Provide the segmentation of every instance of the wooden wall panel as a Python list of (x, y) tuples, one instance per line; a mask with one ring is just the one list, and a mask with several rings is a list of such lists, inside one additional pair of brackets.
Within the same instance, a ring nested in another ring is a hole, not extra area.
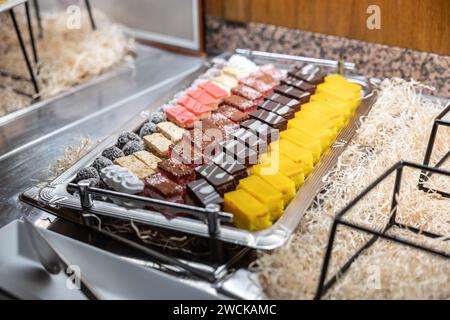
[[(313, 0), (206, 0), (207, 15), (219, 16), (231, 21), (247, 22), (251, 21), (277, 25), (309, 31), (340, 36), (401, 47), (433, 52), (450, 55), (450, 0)], [(368, 6), (373, 4), (381, 7), (381, 30), (369, 30), (366, 26), (368, 15), (366, 11)]]
[(222, 1), (220, 0), (205, 0), (205, 5), (206, 3), (205, 10), (206, 14), (212, 16), (222, 16)]
[(252, 21), (250, 13), (250, 9), (254, 10), (256, 8), (251, 6), (251, 0), (222, 0), (223, 15), (226, 19), (238, 21)]
[(266, 21), (271, 21), (271, 24), (284, 26), (292, 28), (297, 28), (297, 17), (296, 6), (297, 8), (296, 0), (280, 0), (276, 1), (270, 0), (250, 0), (251, 5), (249, 14), (252, 21), (257, 21), (261, 22)]

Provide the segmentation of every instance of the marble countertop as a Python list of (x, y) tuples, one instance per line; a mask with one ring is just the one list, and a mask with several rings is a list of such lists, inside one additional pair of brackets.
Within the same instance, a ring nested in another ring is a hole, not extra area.
[(217, 53), (241, 48), (322, 58), (337, 60), (341, 57), (346, 61), (355, 63), (359, 74), (371, 77), (385, 78), (390, 77), (399, 77), (407, 80), (414, 79), (428, 86), (432, 86), (436, 89), (427, 93), (444, 97), (450, 97), (450, 56), (447, 56), (355, 40), (275, 26), (256, 23), (232, 23), (216, 17), (206, 17), (206, 48), (209, 53)]

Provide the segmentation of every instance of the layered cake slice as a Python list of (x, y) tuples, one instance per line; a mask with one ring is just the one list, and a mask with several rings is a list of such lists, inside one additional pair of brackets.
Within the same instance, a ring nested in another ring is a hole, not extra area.
[(284, 209), (284, 205), (282, 193), (259, 177), (254, 175), (247, 178), (241, 180), (239, 183), (238, 189), (242, 189), (249, 193), (256, 199), (268, 207), (271, 221), (276, 221), (282, 214)]
[(268, 228), (272, 225), (268, 207), (260, 202), (244, 190), (238, 190), (224, 194), (224, 211), (231, 212), (234, 214), (234, 223), (236, 227), (252, 231), (262, 230)]

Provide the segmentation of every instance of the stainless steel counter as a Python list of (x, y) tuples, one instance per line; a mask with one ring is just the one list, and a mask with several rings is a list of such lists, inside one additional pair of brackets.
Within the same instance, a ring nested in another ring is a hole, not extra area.
[(89, 84), (79, 87), (49, 101), (37, 104), (27, 109), (6, 117), (0, 120), (0, 227), (24, 214), (41, 217), (46, 216), (43, 212), (23, 204), (18, 199), (18, 195), (26, 189), (51, 178), (52, 174), (51, 168), (63, 154), (66, 147), (70, 145), (77, 145), (82, 137), (90, 137), (94, 142), (107, 136), (149, 105), (163, 96), (186, 76), (201, 67), (203, 59), (171, 53), (150, 47), (138, 46), (138, 56), (134, 68), (123, 65)]

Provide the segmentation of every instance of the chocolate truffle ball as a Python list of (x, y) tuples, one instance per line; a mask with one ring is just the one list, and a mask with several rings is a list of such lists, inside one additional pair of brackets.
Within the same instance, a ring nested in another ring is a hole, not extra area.
[(152, 122), (149, 122), (144, 124), (140, 131), (140, 136), (141, 138), (145, 136), (150, 135), (156, 132), (156, 124)]
[(99, 174), (101, 170), (106, 167), (113, 165), (113, 162), (109, 159), (103, 156), (96, 158), (91, 166), (96, 169)]
[(134, 153), (145, 150), (144, 149), (144, 145), (142, 142), (134, 141), (130, 141), (124, 146), (122, 150), (126, 157), (127, 156), (131, 155)]
[(112, 161), (125, 156), (123, 152), (119, 148), (115, 147), (111, 147), (106, 149), (105, 149), (102, 154), (104, 157)]
[(141, 138), (136, 134), (132, 132), (123, 132), (119, 137), (116, 146), (120, 149), (121, 149), (129, 142), (133, 141), (137, 141), (142, 142)]
[(154, 123), (154, 124), (158, 124), (167, 120), (166, 116), (164, 112), (154, 112), (150, 117), (150, 121)]
[(88, 167), (82, 169), (78, 172), (74, 182), (77, 183), (84, 180), (88, 180), (92, 179), (95, 180), (95, 184), (99, 183), (100, 177), (96, 169), (92, 167)]

